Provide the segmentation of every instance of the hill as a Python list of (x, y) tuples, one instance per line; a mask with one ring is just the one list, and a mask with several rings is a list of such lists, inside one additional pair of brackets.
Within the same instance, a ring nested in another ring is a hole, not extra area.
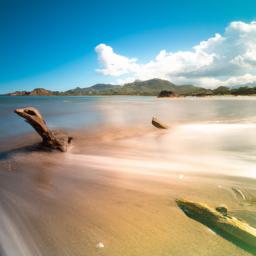
[(41, 88), (37, 88), (31, 91), (18, 91), (6, 94), (9, 96), (50, 96), (54, 95), (54, 92)]
[(78, 87), (74, 89), (64, 92), (63, 95), (137, 95), (152, 96), (156, 96), (163, 90), (167, 91), (171, 91), (178, 95), (190, 95), (200, 93), (205, 93), (209, 91), (209, 90), (191, 85), (184, 85), (178, 86), (174, 84), (169, 81), (160, 79), (151, 79), (144, 81), (136, 81), (122, 85), (101, 84), (97, 84), (91, 87), (83, 88)]
[(41, 88), (37, 88), (32, 91), (30, 93), (31, 96), (52, 96), (54, 93), (51, 91)]
[(41, 88), (37, 88), (30, 92), (26, 91), (17, 91), (6, 95), (13, 96), (53, 96), (51, 95), (60, 96), (72, 96), (95, 95), (131, 95), (152, 96), (156, 96), (160, 94), (160, 92), (164, 92), (170, 95), (181, 96), (197, 96), (220, 95), (256, 95), (256, 87), (248, 87), (244, 86), (239, 88), (235, 88), (231, 89), (223, 86), (221, 86), (213, 90), (195, 86), (193, 85), (176, 85), (167, 80), (159, 79), (152, 79), (144, 81), (136, 81), (122, 85), (102, 84), (96, 84), (92, 86), (83, 88), (78, 87), (63, 92), (55, 91), (51, 91)]
[(109, 84), (96, 84), (92, 86), (84, 88), (77, 87), (74, 89), (69, 90), (62, 93), (64, 95), (71, 95), (75, 96), (82, 95), (112, 95), (114, 90), (119, 88), (121, 86)]

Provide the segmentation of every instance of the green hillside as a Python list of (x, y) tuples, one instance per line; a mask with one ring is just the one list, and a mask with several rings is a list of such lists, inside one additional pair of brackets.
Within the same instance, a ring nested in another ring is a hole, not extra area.
[(53, 95), (58, 96), (72, 96), (95, 95), (130, 95), (153, 96), (158, 96), (160, 92), (168, 93), (174, 96), (197, 96), (220, 95), (256, 95), (256, 87), (250, 87), (244, 86), (239, 88), (235, 88), (231, 89), (223, 86), (221, 86), (213, 90), (195, 86), (193, 85), (176, 85), (167, 80), (157, 79), (151, 79), (144, 81), (136, 81), (122, 85), (102, 84), (96, 84), (90, 87), (81, 88), (77, 87), (73, 89), (62, 92), (56, 91), (51, 91), (40, 88), (34, 90), (30, 92), (26, 91), (19, 91), (7, 94), (11, 96), (49, 96)]
[(166, 80), (158, 79), (150, 79), (152, 80), (141, 81), (137, 81), (120, 86), (119, 85), (103, 84), (98, 84), (90, 87), (84, 88), (80, 88), (78, 87), (72, 90), (67, 91), (62, 94), (67, 95), (138, 95), (153, 96), (157, 96), (162, 90), (170, 91), (174, 92), (179, 95), (188, 95), (210, 91), (203, 88), (192, 86), (194, 85), (184, 85), (178, 86)]

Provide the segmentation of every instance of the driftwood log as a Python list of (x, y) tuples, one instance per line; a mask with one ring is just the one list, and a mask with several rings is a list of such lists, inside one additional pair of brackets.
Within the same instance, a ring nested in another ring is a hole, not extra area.
[(50, 130), (47, 126), (45, 121), (40, 113), (36, 108), (32, 107), (25, 107), (27, 108), (16, 109), (15, 112), (17, 114), (26, 120), (36, 131), (41, 137), (42, 139), (42, 144), (47, 147), (53, 149), (57, 149), (63, 152), (67, 152), (68, 143), (69, 145), (72, 139), (72, 138), (65, 135), (56, 134)]
[(181, 199), (179, 200), (175, 200), (180, 209), (189, 217), (205, 225), (223, 237), (239, 246), (248, 251), (256, 255), (256, 229), (245, 222), (234, 217), (229, 215), (226, 207), (222, 206), (215, 209), (208, 207), (206, 204), (194, 202), (186, 200)]
[(156, 128), (163, 129), (168, 129), (168, 126), (160, 122), (157, 118), (153, 117), (152, 120), (152, 125), (156, 127)]

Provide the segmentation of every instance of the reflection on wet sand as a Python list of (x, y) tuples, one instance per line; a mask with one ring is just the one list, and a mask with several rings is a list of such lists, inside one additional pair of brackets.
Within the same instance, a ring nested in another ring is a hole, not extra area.
[[(242, 193), (240, 197), (234, 189), (241, 191), (246, 199), (252, 202), (256, 195), (254, 162), (248, 159), (253, 158), (253, 150), (244, 146), (253, 143), (253, 127), (247, 125), (222, 127), (202, 124), (176, 126), (167, 131), (156, 131), (154, 127), (146, 129), (127, 129), (105, 128), (91, 134), (84, 131), (74, 133), (73, 147), (65, 154), (56, 152), (51, 153), (33, 148), (22, 150), (8, 149), (9, 154), (3, 154), (0, 163), (0, 195), (1, 209), (0, 225), (6, 232), (0, 232), (1, 255), (109, 255), (113, 256), (138, 255), (197, 255), (251, 255), (246, 251), (211, 232), (203, 226), (185, 217), (176, 206), (175, 199), (181, 197), (204, 202), (213, 207), (222, 204), (227, 205), (233, 215), (243, 218), (252, 225), (256, 226), (255, 212), (256, 208), (254, 203), (245, 204)], [(237, 151), (237, 142), (240, 141), (241, 151)], [(28, 138), (24, 137), (24, 141), (28, 144)], [(18, 145), (22, 149), (22, 141)], [(225, 147), (228, 140), (229, 148)], [(31, 143), (36, 141), (31, 138)]]

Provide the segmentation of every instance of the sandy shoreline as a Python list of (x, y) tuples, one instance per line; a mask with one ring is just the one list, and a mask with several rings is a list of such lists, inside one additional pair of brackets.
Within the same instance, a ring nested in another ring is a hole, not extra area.
[[(256, 183), (255, 179), (236, 177), (229, 173), (201, 172), (198, 164), (198, 171), (193, 169), (189, 170), (177, 164), (182, 160), (175, 158), (175, 151), (179, 152), (177, 146), (182, 141), (174, 141), (172, 136), (163, 132), (158, 133), (150, 128), (138, 130), (117, 130), (109, 129), (95, 134), (75, 133), (78, 139), (74, 141), (73, 147), (65, 154), (28, 150), (24, 152), (20, 151), (5, 155), (0, 162), (0, 201), (4, 211), (14, 225), (17, 239), (22, 241), (19, 245), (30, 250), (26, 255), (104, 255), (118, 256), (123, 255), (177, 255), (250, 255), (250, 254), (215, 234), (202, 225), (186, 217), (177, 207), (174, 200), (183, 197), (192, 200), (204, 202), (213, 207), (223, 204), (227, 205), (233, 214), (246, 220), (256, 226), (255, 213)], [(236, 195), (231, 188), (238, 188), (248, 195), (248, 200), (243, 200)], [(173, 136), (184, 135), (184, 131), (172, 129)], [(20, 147), (28, 139), (24, 138), (18, 141)], [(96, 248), (99, 242), (103, 243), (105, 248)], [(30, 143), (36, 142), (37, 138), (32, 135)], [(165, 156), (164, 152), (168, 147), (173, 148)], [(169, 135), (175, 148), (167, 141)], [(7, 248), (1, 244), (2, 251)], [(170, 163), (169, 154), (173, 157)]]

